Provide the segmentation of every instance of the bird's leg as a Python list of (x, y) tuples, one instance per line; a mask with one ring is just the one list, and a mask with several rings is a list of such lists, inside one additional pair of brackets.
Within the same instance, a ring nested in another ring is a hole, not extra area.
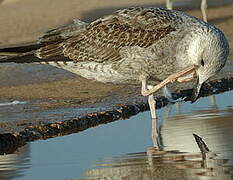
[(213, 96), (210, 96), (210, 103), (213, 109), (218, 109), (218, 108), (215, 95), (211, 95)]
[(207, 21), (207, 17), (206, 13), (207, 5), (207, 0), (202, 0), (201, 5), (201, 9), (203, 17), (203, 19), (206, 23)]
[[(151, 116), (151, 127), (152, 139), (154, 147), (158, 147), (158, 148), (160, 147), (159, 140), (159, 135), (157, 127), (157, 122), (158, 118), (157, 120), (156, 107), (156, 102), (154, 98), (154, 96), (155, 95), (151, 94), (148, 97), (148, 102), (150, 110)], [(142, 79), (142, 92), (153, 87), (154, 86), (147, 85), (147, 83), (146, 79)]]
[(148, 86), (147, 83), (147, 78), (143, 76), (140, 77), (141, 83), (142, 81), (142, 87), (141, 92), (143, 96), (148, 96), (148, 102), (150, 110), (152, 121), (152, 139), (154, 146), (159, 147), (160, 147), (159, 139), (159, 135), (157, 126), (157, 122), (156, 107), (156, 100), (155, 102), (153, 93), (157, 91), (161, 88), (167, 85), (168, 83), (177, 81), (178, 79), (179, 78), (186, 75), (191, 73), (195, 71), (197, 67), (196, 65), (193, 65), (177, 73), (171, 75), (166, 79), (156, 86)]
[[(157, 124), (158, 124), (158, 120), (156, 112), (156, 102), (154, 98), (154, 95), (152, 94), (148, 96), (148, 101), (150, 109), (151, 117), (151, 131), (152, 135), (151, 133), (152, 140), (154, 147), (158, 147), (158, 148), (160, 147), (159, 138), (159, 134)], [(152, 86), (148, 86), (149, 89)]]
[[(151, 94), (149, 95), (148, 96), (148, 101), (151, 114), (152, 119), (157, 119), (156, 110), (156, 101), (154, 100), (154, 96), (155, 95)], [(153, 86), (147, 85), (147, 83), (146, 79), (142, 79), (142, 88), (141, 92), (147, 91), (149, 89), (153, 88)]]
[[(151, 88), (152, 89), (147, 89), (142, 87), (142, 91), (141, 92), (143, 96), (148, 96), (157, 91), (163, 87), (170, 83), (172, 83), (178, 80), (178, 78), (182, 77), (183, 76), (187, 75), (195, 71), (198, 66), (197, 65), (194, 65), (190, 66), (183, 70), (177, 73), (175, 73), (171, 75), (167, 78), (157, 85)], [(142, 84), (143, 86), (143, 82), (142, 80)]]
[(179, 77), (177, 80), (177, 82), (182, 83), (188, 82), (194, 79), (195, 75), (195, 72), (193, 72), (188, 75), (189, 76)]
[(173, 4), (172, 0), (166, 0), (166, 5), (167, 9), (172, 9)]
[[(157, 119), (156, 110), (156, 102), (154, 98), (154, 95), (152, 94), (148, 96), (148, 101), (151, 112), (151, 115), (152, 119)], [(147, 88), (148, 87), (149, 90), (152, 86), (149, 86), (148, 84)]]

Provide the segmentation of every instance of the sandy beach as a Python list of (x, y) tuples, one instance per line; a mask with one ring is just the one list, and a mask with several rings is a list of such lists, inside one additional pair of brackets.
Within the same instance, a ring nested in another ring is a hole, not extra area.
[[(66, 1), (62, 0), (4, 0), (0, 5), (0, 21), (2, 24), (0, 27), (0, 46), (4, 47), (7, 46), (16, 45), (33, 42), (46, 31), (53, 28), (72, 22), (73, 19), (80, 19), (89, 22), (103, 15), (113, 12), (114, 10), (130, 6), (164, 6), (164, 1), (160, 0), (126, 1), (122, 0), (118, 1), (114, 1), (102, 0), (104, 1), (92, 0), (85, 1), (77, 0), (70, 0)], [(3, 98), (30, 99), (59, 98), (75, 98), (79, 97), (86, 100), (88, 96), (93, 97), (104, 97), (119, 91), (122, 86), (118, 86), (91, 81), (87, 84), (85, 79), (77, 76), (68, 72), (47, 66), (37, 65), (31, 65), (27, 64), (23, 65), (16, 65), (12, 64), (4, 65), (1, 64), (0, 69), (0, 81), (1, 85), (0, 90), (0, 97)], [(208, 14), (208, 18), (210, 23), (214, 24), (218, 27), (223, 30), (229, 40), (231, 48), (233, 47), (233, 35), (232, 31), (233, 27), (233, 6), (227, 1), (222, 1), (218, 7), (214, 1), (209, 5)], [(198, 7), (200, 2), (184, 1), (175, 1), (175, 9), (182, 9), (188, 13), (197, 17), (202, 18), (201, 13)], [(80, 93), (80, 91), (90, 92), (85, 94)], [(84, 89), (80, 88), (81, 83)], [(99, 89), (93, 92), (92, 89)]]

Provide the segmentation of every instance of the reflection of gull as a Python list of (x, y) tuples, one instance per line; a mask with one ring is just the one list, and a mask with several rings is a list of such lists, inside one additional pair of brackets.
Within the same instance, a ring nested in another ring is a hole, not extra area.
[[(203, 20), (207, 22), (207, 17), (206, 13), (207, 5), (207, 0), (201, 0), (201, 11), (203, 16)], [(166, 5), (168, 9), (172, 9), (173, 7), (173, 0), (166, 0)]]
[[(85, 173), (88, 180), (114, 179), (116, 180), (124, 179), (133, 180), (138, 179), (142, 180), (155, 179), (162, 179), (166, 180), (173, 179), (202, 180), (200, 179), (229, 180), (233, 179), (232, 171), (233, 169), (233, 143), (232, 139), (233, 135), (232, 129), (233, 125), (232, 116), (233, 118), (233, 110), (226, 111), (210, 110), (204, 110), (196, 113), (196, 117), (195, 121), (191, 119), (192, 114), (184, 115), (168, 119), (163, 126), (161, 135), (164, 143), (164, 151), (159, 151), (155, 148), (148, 148), (147, 153), (130, 154), (122, 157), (107, 159), (99, 164), (98, 163), (98, 168), (89, 170)], [(208, 153), (205, 161), (202, 160), (202, 156), (196, 142), (195, 141), (192, 134), (194, 132), (202, 135), (202, 139), (204, 140), (211, 152)], [(204, 118), (206, 113), (208, 115), (212, 114), (212, 119), (208, 118)], [(201, 114), (199, 118), (197, 114)]]
[[(183, 82), (194, 79), (192, 78), (195, 71), (197, 76), (197, 81), (193, 98), (193, 102), (197, 99), (202, 85), (205, 81), (217, 73), (225, 64), (229, 51), (229, 45), (223, 33), (217, 28), (194, 17), (186, 15), (182, 12), (169, 10), (160, 8), (127, 8), (99, 19), (89, 24), (77, 22), (70, 29), (75, 28), (75, 33), (60, 33), (60, 29), (48, 32), (41, 40), (43, 47), (30, 53), (34, 54), (43, 61), (49, 61), (49, 58), (53, 58), (57, 56), (64, 56), (68, 58), (62, 63), (57, 62), (53, 63), (55, 66), (60, 67), (80, 75), (88, 79), (94, 79), (103, 82), (109, 82), (123, 84), (133, 84), (142, 83), (142, 95), (148, 96), (149, 105), (153, 122), (156, 122), (155, 102), (153, 94), (166, 85), (174, 81)], [(156, 85), (154, 86), (147, 86), (148, 81)], [(153, 123), (155, 130), (157, 123)], [(158, 134), (154, 134), (154, 140)], [(10, 60), (1, 62), (12, 62)], [(158, 144), (154, 141), (156, 146)], [(79, 30), (76, 26), (80, 27)]]
[[(214, 134), (212, 138), (213, 142), (208, 140), (210, 144), (206, 145), (204, 141), (195, 135), (196, 142), (191, 134), (188, 143), (183, 141), (185, 135), (175, 136), (174, 142), (169, 142), (172, 144), (166, 144), (165, 149), (167, 145), (171, 149), (166, 151), (159, 151), (155, 148), (148, 148), (147, 153), (137, 153), (115, 158), (107, 159), (99, 164), (97, 169), (88, 170), (85, 174), (89, 180), (113, 179), (117, 180), (124, 179), (132, 180), (137, 179), (143, 180), (154, 179), (162, 179), (166, 180), (183, 179), (191, 180), (204, 179), (214, 179), (229, 180), (233, 178), (232, 172), (233, 168), (232, 153), (233, 151), (232, 140), (229, 139), (222, 142), (217, 140), (215, 141), (216, 136)], [(177, 151), (171, 150), (175, 147), (180, 148), (180, 143), (184, 146), (188, 146), (189, 150), (182, 148), (182, 150), (186, 150), (188, 152), (184, 153)], [(220, 146), (220, 148), (217, 155), (215, 152), (215, 146)], [(188, 144), (192, 144), (195, 146), (190, 148)], [(229, 124), (231, 130), (232, 127), (232, 123)], [(195, 131), (197, 128), (190, 127)], [(228, 147), (228, 151), (226, 151), (225, 147)], [(200, 151), (201, 150), (205, 155), (201, 154)], [(226, 152), (227, 156), (222, 156)], [(208, 147), (214, 148), (209, 150)], [(175, 138), (179, 139), (176, 142)], [(221, 134), (223, 132), (217, 132)], [(170, 135), (174, 137), (174, 134)], [(232, 133), (230, 134), (232, 138)]]
[[(155, 148), (149, 148), (146, 153), (131, 154), (118, 158), (107, 159), (99, 164), (98, 163), (98, 168), (89, 170), (85, 173), (88, 180), (115, 179), (126, 179), (131, 180), (138, 179), (142, 180), (155, 179), (162, 179), (166, 180), (173, 179), (202, 180), (200, 179), (225, 180), (229, 180), (233, 179), (233, 143), (232, 139), (233, 135), (233, 123), (232, 119), (233, 115), (233, 110), (228, 108), (228, 110), (221, 110), (211, 109), (198, 111), (188, 114), (180, 114), (176, 116), (168, 118), (165, 122), (162, 128), (161, 134), (164, 145), (164, 151), (159, 151)], [(193, 137), (193, 133), (201, 135), (203, 140), (208, 147), (203, 148), (203, 150), (210, 150), (206, 156), (206, 160), (202, 161), (203, 156), (199, 153), (200, 151)]]
[(205, 138), (205, 142), (209, 145), (208, 146), (213, 152), (220, 153), (220, 157), (225, 159), (229, 159), (232, 165), (233, 163), (233, 145), (232, 141), (233, 133), (232, 129), (233, 127), (233, 122), (232, 120), (233, 114), (232, 110), (224, 111), (214, 109), (212, 110), (207, 110), (197, 111), (193, 113), (183, 115), (181, 114), (168, 118), (163, 125), (161, 131), (162, 141), (164, 145), (164, 150), (178, 149), (185, 152), (189, 152), (193, 153), (199, 151), (195, 143), (191, 141), (192, 137), (192, 133), (195, 133)]
[[(208, 160), (203, 161), (200, 153), (195, 153), (191, 154), (187, 153), (183, 153), (176, 151), (157, 151), (153, 148), (149, 148), (147, 153), (140, 153), (128, 155), (118, 158), (113, 158), (107, 161), (104, 161), (99, 164), (100, 167), (86, 171), (85, 176), (86, 174), (86, 180), (98, 180), (107, 179), (122, 180), (122, 179), (133, 180), (188, 180), (209, 179), (210, 177), (214, 179), (228, 180), (232, 179), (232, 175), (228, 172), (233, 168), (230, 166), (223, 166), (228, 160), (220, 159), (213, 159), (214, 155), (206, 159)], [(85, 178), (81, 178), (84, 180)]]

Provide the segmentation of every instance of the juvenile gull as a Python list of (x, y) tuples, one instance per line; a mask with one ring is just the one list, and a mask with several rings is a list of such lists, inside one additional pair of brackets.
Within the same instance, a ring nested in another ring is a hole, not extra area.
[[(94, 79), (98, 81), (115, 83), (120, 84), (135, 84), (142, 83), (142, 87), (141, 92), (143, 96), (148, 96), (148, 100), (151, 112), (152, 122), (156, 121), (155, 101), (153, 95), (157, 91), (168, 84), (176, 81), (181, 82), (192, 80), (195, 74), (197, 80), (192, 99), (193, 102), (197, 99), (201, 88), (204, 82), (214, 75), (224, 66), (229, 53), (229, 45), (223, 33), (214, 26), (182, 12), (160, 8), (141, 8), (137, 7), (120, 10), (112, 14), (99, 19), (89, 24), (76, 20), (72, 25), (59, 28), (48, 32), (38, 41), (44, 46), (36, 50), (21, 55), (26, 55), (32, 53), (43, 61), (50, 61), (50, 59), (59, 56), (65, 56), (67, 59), (58, 60), (48, 63), (80, 75), (88, 79)], [(157, 133), (153, 135), (154, 142), (157, 142)], [(157, 130), (155, 122), (152, 127)], [(2, 62), (10, 62), (10, 59)]]

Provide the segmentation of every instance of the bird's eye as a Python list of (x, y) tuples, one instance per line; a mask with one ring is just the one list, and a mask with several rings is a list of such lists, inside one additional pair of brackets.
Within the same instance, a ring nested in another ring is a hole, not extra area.
[(204, 66), (204, 60), (202, 58), (201, 63), (201, 65)]

